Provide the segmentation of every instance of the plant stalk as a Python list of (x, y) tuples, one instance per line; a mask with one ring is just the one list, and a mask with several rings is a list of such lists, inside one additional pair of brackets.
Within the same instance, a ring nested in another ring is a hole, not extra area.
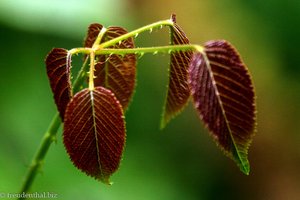
[(183, 45), (170, 45), (166, 46), (146, 47), (131, 48), (123, 49), (116, 49), (108, 48), (96, 50), (95, 55), (112, 54), (117, 54), (121, 55), (130, 54), (135, 54), (142, 55), (146, 53), (154, 53), (152, 54), (164, 53), (169, 54), (173, 52), (180, 51), (192, 51), (190, 50), (198, 51), (202, 53), (204, 50), (204, 48), (203, 47), (199, 45), (190, 44), (187, 44)]
[[(54, 116), (46, 132), (45, 133), (43, 138), (37, 151), (32, 160), (29, 168), (26, 174), (25, 179), (21, 188), (20, 193), (20, 194), (28, 192), (38, 172), (41, 168), (43, 164), (44, 160), (45, 157), (52, 142), (56, 140), (56, 134), (61, 124), (61, 120), (58, 111)], [(73, 92), (76, 93), (80, 88), (80, 86), (85, 79), (88, 57), (87, 57), (80, 70), (74, 82), (73, 87)], [(25, 198), (18, 198), (21, 199), (27, 199)]]
[(131, 37), (136, 37), (141, 33), (146, 31), (150, 31), (150, 34), (154, 28), (161, 28), (164, 26), (173, 26), (174, 22), (170, 19), (167, 20), (164, 20), (153, 23), (142, 27), (132, 31), (120, 36), (108, 41), (101, 44), (100, 43), (101, 48), (104, 48), (112, 46), (119, 42), (123, 42), (122, 41), (127, 39)]
[[(53, 118), (51, 123), (43, 138), (39, 148), (31, 163), (31, 164), (26, 176), (25, 181), (21, 189), (21, 193), (27, 193), (29, 190), (36, 176), (38, 171), (41, 167), (43, 165), (43, 161), (46, 154), (52, 142), (56, 140), (56, 134), (60, 126), (61, 122), (58, 111)], [(26, 199), (24, 198), (18, 198), (21, 199)]]
[(192, 50), (197, 51), (203, 53), (204, 51), (204, 47), (200, 45), (190, 44), (185, 44), (181, 45), (169, 45), (165, 46), (147, 47), (127, 48), (122, 49), (104, 48), (99, 48), (95, 49), (91, 48), (76, 48), (72, 49), (73, 52), (85, 54), (90, 54), (93, 52), (97, 55), (105, 55), (116, 54), (120, 55), (131, 54), (135, 54), (142, 55), (146, 53), (154, 53), (152, 54), (164, 53), (169, 54), (173, 52), (180, 51), (190, 51)]

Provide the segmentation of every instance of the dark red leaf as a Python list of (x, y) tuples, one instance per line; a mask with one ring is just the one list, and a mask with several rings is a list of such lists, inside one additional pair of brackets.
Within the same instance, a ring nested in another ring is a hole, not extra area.
[[(172, 52), (171, 55), (168, 90), (163, 112), (161, 124), (161, 128), (164, 128), (169, 121), (179, 113), (183, 110), (189, 99), (190, 95), (188, 84), (188, 68), (192, 54), (192, 51), (179, 51), (177, 52)], [(171, 29), (171, 45), (189, 44), (189, 41), (185, 34), (180, 27), (176, 23), (176, 19), (174, 14), (171, 18), (175, 24)]]
[[(120, 102), (124, 110), (126, 110), (134, 92), (136, 75), (136, 58), (135, 54), (127, 54), (123, 56), (117, 55), (103, 55), (97, 56), (97, 62), (95, 67), (96, 71), (95, 74), (96, 78), (94, 80), (95, 86), (102, 86), (111, 90), (115, 94), (117, 98)], [(103, 37), (101, 43), (105, 42), (120, 36), (127, 33), (127, 31), (120, 27), (109, 27)], [(134, 42), (132, 38), (129, 38), (116, 45), (110, 48), (117, 48), (115, 49), (124, 48), (134, 48)]]
[(124, 146), (126, 134), (123, 112), (121, 105), (112, 92), (102, 87), (97, 87), (92, 91), (85, 89), (75, 95), (68, 105), (65, 113), (64, 130), (64, 144), (71, 159), (75, 166), (87, 174), (105, 183), (109, 183), (109, 177), (118, 169)]
[(90, 24), (90, 27), (89, 25), (87, 35), (84, 42), (84, 47), (89, 47), (90, 49), (93, 45), (96, 39), (100, 32), (103, 27), (102, 25), (97, 23), (92, 23), (94, 24)]
[(52, 91), (54, 95), (55, 102), (57, 106), (59, 112), (62, 119), (64, 119), (64, 115), (66, 107), (72, 96), (70, 77), (71, 59), (71, 55), (69, 55), (67, 50), (60, 48), (54, 48), (48, 55), (45, 60), (47, 69), (47, 73), (50, 83)]
[[(117, 55), (100, 55), (96, 56), (97, 62), (95, 66), (96, 71), (95, 74), (96, 78), (94, 80), (95, 86), (102, 86), (111, 90), (115, 94), (117, 98), (120, 102), (124, 110), (126, 110), (134, 92), (135, 85), (136, 71), (136, 58), (135, 54), (127, 54), (123, 56)], [(95, 41), (103, 26), (99, 24), (91, 24), (89, 27), (87, 36), (85, 40), (85, 47), (92, 47)], [(109, 27), (101, 39), (100, 44), (120, 36), (127, 33), (125, 29), (121, 27)], [(129, 38), (117, 44), (109, 48), (134, 48), (134, 43), (133, 38)]]
[(249, 174), (250, 166), (247, 157), (248, 148), (255, 130), (255, 98), (253, 86), (248, 70), (234, 47), (225, 41), (211, 41), (205, 44), (205, 53), (201, 54), (200, 52), (195, 53), (192, 59), (189, 70), (189, 82), (195, 106), (201, 118), (211, 132), (214, 138), (225, 154), (234, 160), (245, 174)]

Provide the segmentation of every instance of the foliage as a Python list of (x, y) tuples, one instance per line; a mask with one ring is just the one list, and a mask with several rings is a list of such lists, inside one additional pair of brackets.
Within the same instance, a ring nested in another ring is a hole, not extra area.
[[(162, 129), (174, 117), (183, 110), (191, 95), (197, 113), (208, 129), (221, 150), (228, 156), (235, 161), (243, 173), (249, 174), (250, 166), (247, 157), (247, 152), (255, 130), (255, 98), (254, 89), (248, 69), (241, 59), (236, 49), (229, 43), (223, 40), (209, 41), (203, 46), (191, 44), (183, 31), (176, 22), (175, 14), (170, 19), (157, 22), (129, 32), (120, 27), (112, 27), (106, 28), (99, 24), (90, 24), (83, 47), (68, 50), (56, 48), (49, 53), (46, 59), (47, 72), (57, 108), (64, 125), (64, 145), (74, 165), (87, 174), (105, 183), (110, 183), (109, 178), (118, 168), (121, 160), (126, 138), (124, 115), (134, 92), (135, 84), (137, 59), (146, 53), (166, 53), (170, 55), (169, 83), (161, 123)], [(154, 47), (135, 47), (134, 40), (141, 32), (164, 28), (162, 27), (170, 27), (170, 45)], [(80, 53), (84, 55), (85, 63), (72, 86), (71, 82), (71, 67), (72, 55)], [(82, 88), (86, 80), (88, 80), (88, 88)], [(89, 70), (86, 64), (89, 60)], [(54, 136), (57, 131), (53, 131)]]

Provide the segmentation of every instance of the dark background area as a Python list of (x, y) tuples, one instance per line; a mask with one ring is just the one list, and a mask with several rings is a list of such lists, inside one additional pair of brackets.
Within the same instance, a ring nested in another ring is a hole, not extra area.
[[(112, 176), (113, 186), (108, 186), (100, 183), (80, 172), (70, 162), (62, 143), (62, 134), (60, 129), (57, 136), (57, 143), (52, 145), (46, 157), (45, 163), (32, 188), (32, 192), (52, 192), (58, 194), (59, 199), (98, 199), (161, 200), (187, 199), (191, 200), (212, 199), (280, 200), (284, 199), (295, 200), (300, 199), (300, 79), (299, 54), (300, 38), (300, 4), (298, 0), (281, 1), (277, 0), (258, 1), (225, 0), (200, 1), (196, 0), (184, 1), (158, 0), (147, 1), (127, 0), (100, 0), (72, 1), (46, 0), (42, 1), (26, 0), (1, 0), (0, 5), (0, 38), (1, 42), (0, 67), (0, 114), (0, 193), (18, 193), (27, 168), (56, 110), (48, 82), (44, 62), (45, 56), (54, 46), (68, 49), (81, 46), (89, 23), (98, 22), (105, 26), (116, 25), (125, 27), (129, 31), (144, 25), (167, 18), (173, 13), (177, 13), (177, 22), (182, 27), (192, 43), (201, 44), (212, 39), (225, 39), (231, 42), (240, 52), (252, 75), (257, 95), (258, 121), (257, 133), (249, 150), (249, 158), (251, 165), (250, 176), (243, 175), (232, 161), (226, 157), (216, 146), (190, 105), (163, 130), (159, 130), (159, 123), (167, 86), (168, 55), (145, 55), (139, 60), (137, 86), (134, 98), (126, 115), (127, 129), (127, 141), (124, 156), (119, 171)], [(136, 46), (148, 46), (168, 44), (168, 30), (141, 34), (136, 41)], [(73, 66), (75, 71), (81, 66)]]

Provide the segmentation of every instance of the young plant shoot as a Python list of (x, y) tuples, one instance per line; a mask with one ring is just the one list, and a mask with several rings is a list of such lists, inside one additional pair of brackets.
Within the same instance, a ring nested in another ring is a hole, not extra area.
[[(142, 27), (130, 32), (121, 27), (110, 27), (106, 28), (96, 23), (89, 26), (86, 38), (84, 42), (84, 47), (74, 48), (70, 50), (55, 48), (47, 55), (46, 62), (47, 72), (58, 113), (54, 118), (45, 136), (28, 172), (22, 191), (28, 191), (52, 141), (56, 139), (56, 134), (62, 120), (63, 123), (63, 143), (70, 158), (74, 165), (83, 172), (104, 183), (110, 184), (110, 176), (118, 169), (126, 141), (125, 112), (132, 99), (135, 88), (137, 60), (146, 53), (156, 54), (161, 53), (170, 55), (169, 80), (160, 128), (166, 127), (170, 120), (182, 111), (191, 98), (199, 118), (203, 122), (219, 148), (223, 151), (225, 155), (232, 159), (243, 173), (249, 175), (250, 167), (247, 157), (248, 149), (255, 131), (256, 119), (255, 95), (252, 81), (248, 70), (237, 51), (229, 42), (222, 40), (209, 41), (202, 46), (190, 43), (187, 37), (176, 21), (176, 16), (172, 15), (170, 19), (160, 21)], [(166, 46), (148, 47), (135, 47), (134, 40), (139, 34), (146, 31), (150, 32), (154, 29), (160, 29), (164, 27), (170, 29), (170, 44)], [(73, 54), (82, 54), (85, 61), (72, 85), (71, 63)], [(87, 83), (87, 87), (83, 86)]]

